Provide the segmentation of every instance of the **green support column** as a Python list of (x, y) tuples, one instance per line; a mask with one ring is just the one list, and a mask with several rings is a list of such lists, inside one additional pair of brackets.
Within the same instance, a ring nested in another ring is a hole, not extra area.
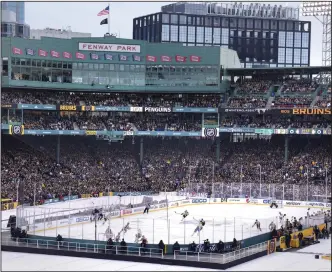
[(284, 157), (286, 164), (288, 160), (288, 151), (289, 139), (288, 135), (285, 135), (285, 148)]

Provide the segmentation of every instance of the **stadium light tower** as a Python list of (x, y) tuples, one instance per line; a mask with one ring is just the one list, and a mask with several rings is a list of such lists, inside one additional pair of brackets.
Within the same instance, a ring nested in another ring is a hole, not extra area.
[(331, 5), (332, 5), (330, 1), (323, 2), (321, 1), (314, 1), (310, 2), (302, 2), (302, 16), (314, 16), (318, 21), (322, 23), (323, 27), (322, 42), (322, 65), (331, 67)]

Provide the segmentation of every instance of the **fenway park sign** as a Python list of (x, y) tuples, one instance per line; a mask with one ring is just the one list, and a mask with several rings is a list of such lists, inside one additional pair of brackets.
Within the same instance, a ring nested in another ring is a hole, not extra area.
[(114, 44), (94, 43), (79, 43), (79, 50), (88, 51), (93, 51), (112, 52), (129, 52), (140, 53), (140, 45), (134, 45)]

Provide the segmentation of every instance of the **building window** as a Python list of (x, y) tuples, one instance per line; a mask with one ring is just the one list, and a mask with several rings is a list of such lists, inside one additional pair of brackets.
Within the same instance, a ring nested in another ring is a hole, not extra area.
[(308, 48), (309, 46), (309, 33), (302, 33), (302, 47), (304, 48)]
[(295, 32), (294, 45), (294, 47), (301, 47), (301, 32)]
[(237, 28), (237, 18), (230, 18), (230, 27), (233, 28)]
[(241, 28), (245, 28), (245, 19), (243, 18), (239, 18), (238, 21), (238, 27)]
[(302, 49), (301, 56), (301, 64), (306, 64), (307, 66), (308, 62), (308, 49)]
[(176, 14), (172, 14), (171, 17), (171, 24), (178, 24), (178, 15)]
[(296, 49), (295, 47), (294, 52), (294, 63), (299, 64), (301, 63), (301, 51), (300, 49)]
[(246, 19), (247, 24), (247, 28), (248, 28), (252, 29), (253, 27), (253, 19)]
[(162, 41), (168, 41), (170, 40), (169, 33), (170, 29), (169, 25), (162, 25)]
[(182, 42), (187, 42), (187, 26), (180, 26), (179, 41)]
[(287, 30), (289, 31), (293, 31), (294, 30), (293, 21), (288, 21), (287, 24)]
[(162, 14), (162, 23), (169, 23), (169, 14)]
[(171, 25), (171, 41), (176, 42), (178, 42), (178, 26)]
[(284, 47), (285, 45), (285, 33), (284, 31), (280, 31), (279, 33), (278, 44), (279, 47)]
[(187, 16), (185, 15), (180, 15), (180, 24), (187, 24)]
[(213, 20), (213, 25), (219, 27), (220, 27), (220, 18), (218, 17), (214, 17)]
[(285, 21), (279, 21), (279, 30), (285, 30)]
[(197, 27), (196, 42), (199, 43), (203, 43), (204, 41), (204, 27)]
[(188, 42), (193, 42), (194, 44), (195, 40), (195, 27), (191, 26), (188, 26)]
[(273, 20), (271, 20), (271, 28), (272, 30), (276, 30), (277, 28), (277, 21)]
[(213, 33), (213, 44), (219, 45), (220, 43), (221, 45), (221, 29), (219, 28), (214, 28)]
[(205, 43), (207, 43), (211, 44), (212, 42), (212, 28), (210, 27), (206, 27), (205, 30)]
[(261, 20), (260, 19), (256, 19), (255, 22), (255, 28), (257, 29), (261, 29)]
[(263, 29), (269, 29), (269, 20), (263, 20)]
[(293, 49), (291, 48), (286, 48), (286, 63), (292, 63), (293, 61)]
[(205, 26), (212, 26), (212, 18), (210, 17), (205, 17)]
[(278, 48), (278, 63), (285, 63), (285, 48)]
[(229, 19), (227, 18), (222, 18), (222, 26), (223, 28), (228, 27), (229, 27)]
[(228, 44), (229, 40), (229, 28), (222, 28), (222, 36), (221, 43), (224, 44)]
[(293, 47), (293, 34), (295, 33), (291, 32), (288, 32), (287, 30), (286, 34), (287, 32), (286, 37), (286, 47)]
[(188, 25), (194, 25), (194, 17), (190, 16), (187, 17)]
[(204, 17), (196, 17), (196, 25), (199, 26), (204, 26)]

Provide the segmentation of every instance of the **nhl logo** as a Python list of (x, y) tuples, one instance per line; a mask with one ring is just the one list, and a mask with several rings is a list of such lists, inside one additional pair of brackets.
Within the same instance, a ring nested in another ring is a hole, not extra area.
[(217, 135), (217, 129), (215, 128), (204, 128), (204, 136), (207, 137), (216, 137)]
[(12, 128), (12, 133), (16, 135), (21, 135), (22, 134), (21, 127), (22, 126), (14, 125)]

